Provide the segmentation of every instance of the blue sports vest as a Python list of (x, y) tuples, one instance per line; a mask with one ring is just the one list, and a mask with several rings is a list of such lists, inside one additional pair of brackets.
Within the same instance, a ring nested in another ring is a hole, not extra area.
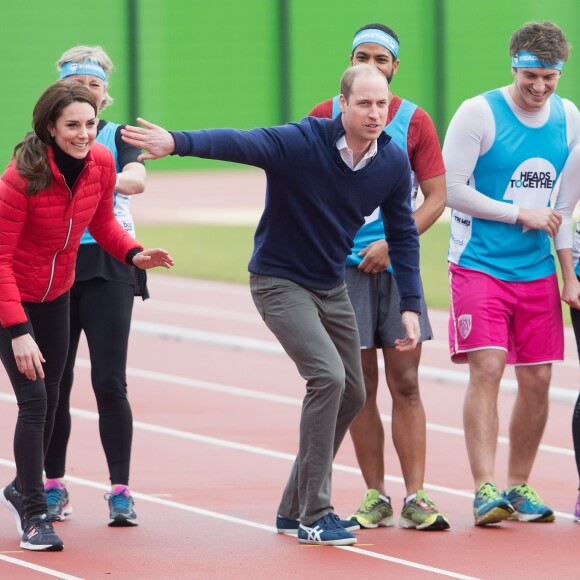
[[(493, 199), (509, 203), (514, 203), (523, 208), (541, 208), (549, 206), (551, 193), (566, 161), (569, 151), (567, 141), (565, 113), (561, 98), (554, 94), (550, 98), (550, 113), (548, 121), (541, 127), (531, 129), (520, 122), (503, 96), (500, 89), (483, 94), (493, 113), (496, 133), (494, 141), (490, 149), (479, 158), (469, 184), (480, 192)], [(519, 224), (509, 224), (477, 218), (453, 210), (452, 215), (449, 261), (464, 267), (484, 272), (504, 281), (533, 281), (555, 273), (555, 263), (549, 238), (546, 232), (527, 228)]]
[[(114, 212), (117, 219), (126, 230), (129, 233), (134, 237), (134, 225), (129, 211), (130, 197), (114, 192)], [(97, 135), (96, 141), (107, 147), (113, 154), (115, 160), (117, 174), (121, 171), (119, 164), (118, 153), (115, 140), (117, 130), (120, 125), (118, 124), (107, 122)], [(97, 243), (87, 229), (81, 238), (80, 244), (93, 244)]]
[[(364, 257), (358, 256), (359, 252), (365, 249), (369, 244), (385, 237), (385, 230), (381, 214), (378, 207), (376, 211), (365, 219), (365, 223), (358, 231), (355, 236), (351, 253), (347, 258), (346, 266), (358, 266), (362, 261)], [(409, 101), (403, 99), (394, 117), (383, 130), (407, 153), (407, 137), (409, 125), (417, 106)], [(340, 113), (339, 102), (339, 98), (337, 95), (333, 100), (332, 114), (335, 119)], [(413, 199), (416, 195), (415, 179), (413, 175)], [(389, 265), (388, 271), (392, 270)]]

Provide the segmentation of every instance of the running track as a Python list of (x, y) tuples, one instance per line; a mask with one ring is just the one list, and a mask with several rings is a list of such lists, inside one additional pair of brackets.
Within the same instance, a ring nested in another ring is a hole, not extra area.
[[(255, 311), (247, 287), (181, 279), (154, 273), (151, 277), (152, 300), (136, 304), (130, 350), (128, 380), (135, 421), (134, 447), (131, 484), (141, 525), (133, 529), (107, 528), (106, 467), (98, 436), (94, 399), (91, 392), (86, 347), (80, 348), (74, 402), (73, 432), (69, 455), (69, 488), (75, 511), (69, 520), (55, 525), (66, 545), (62, 553), (33, 553), (20, 550), (13, 520), (5, 508), (0, 511), (0, 574), (9, 579), (55, 577), (61, 578), (244, 579), (316, 577), (335, 575), (374, 578), (536, 578), (548, 574), (559, 579), (578, 578), (577, 544), (580, 527), (571, 518), (577, 483), (570, 432), (570, 417), (579, 379), (571, 334), (567, 335), (567, 360), (554, 368), (553, 400), (549, 421), (531, 481), (558, 513), (554, 524), (527, 524), (512, 522), (485, 529), (473, 528), (471, 512), (472, 486), (462, 434), (461, 412), (467, 369), (448, 362), (444, 312), (431, 313), (437, 339), (424, 346), (422, 362), (422, 390), (429, 426), (426, 488), (452, 523), (450, 532), (422, 532), (392, 528), (360, 531), (356, 547), (340, 548), (299, 546), (296, 539), (274, 533), (275, 511), (297, 447), (297, 431), (303, 383)], [(332, 493), (337, 512), (347, 517), (359, 504), (365, 490), (348, 437), (336, 458)], [(4, 436), (0, 441), (0, 481), (7, 483), (13, 475), (12, 436), (16, 410), (11, 388), (2, 370), (0, 382), (0, 422)], [(500, 394), (501, 434), (497, 460), (497, 483), (505, 484), (507, 420), (513, 399), (513, 374), (509, 373)], [(391, 442), (386, 447), (388, 489), (398, 516), (404, 494), (399, 465)], [(384, 420), (388, 430), (390, 408), (386, 385), (381, 385)]]

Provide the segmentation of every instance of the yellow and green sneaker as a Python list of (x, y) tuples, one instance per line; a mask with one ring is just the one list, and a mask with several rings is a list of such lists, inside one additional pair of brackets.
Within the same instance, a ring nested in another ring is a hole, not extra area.
[(537, 492), (525, 483), (511, 488), (505, 494), (507, 499), (515, 510), (515, 512), (512, 518), (525, 522), (551, 522), (555, 520), (555, 515), (552, 509), (545, 505)]
[(358, 523), (360, 527), (370, 529), (379, 527), (389, 527), (394, 525), (393, 510), (388, 496), (382, 496), (377, 489), (369, 489), (366, 493), (364, 500), (356, 513), (352, 515), (349, 519)]
[(418, 490), (415, 498), (404, 504), (399, 523), (400, 527), (409, 529), (426, 530), (448, 530), (450, 526), (448, 521), (442, 514), (438, 512), (434, 503), (429, 499), (424, 490)]
[(483, 482), (476, 491), (473, 506), (473, 510), (476, 526), (480, 526), (498, 523), (511, 517), (514, 513), (514, 509), (507, 497), (491, 482)]

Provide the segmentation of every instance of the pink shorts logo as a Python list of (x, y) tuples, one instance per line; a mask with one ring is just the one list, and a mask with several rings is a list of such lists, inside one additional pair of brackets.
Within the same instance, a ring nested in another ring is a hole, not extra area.
[(471, 313), (466, 315), (461, 315), (458, 319), (458, 327), (460, 335), (465, 339), (469, 336), (472, 328), (472, 317)]

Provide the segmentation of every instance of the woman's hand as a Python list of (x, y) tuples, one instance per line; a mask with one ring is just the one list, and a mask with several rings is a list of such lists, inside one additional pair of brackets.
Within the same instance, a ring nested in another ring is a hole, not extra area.
[(42, 363), (46, 362), (38, 346), (33, 338), (30, 334), (26, 334), (12, 339), (12, 346), (18, 370), (31, 380), (35, 380), (37, 377), (44, 378), (45, 376)]
[(163, 267), (169, 269), (175, 264), (169, 253), (161, 248), (155, 248), (153, 249), (144, 250), (133, 256), (133, 264), (140, 269), (148, 269), (156, 267)]

